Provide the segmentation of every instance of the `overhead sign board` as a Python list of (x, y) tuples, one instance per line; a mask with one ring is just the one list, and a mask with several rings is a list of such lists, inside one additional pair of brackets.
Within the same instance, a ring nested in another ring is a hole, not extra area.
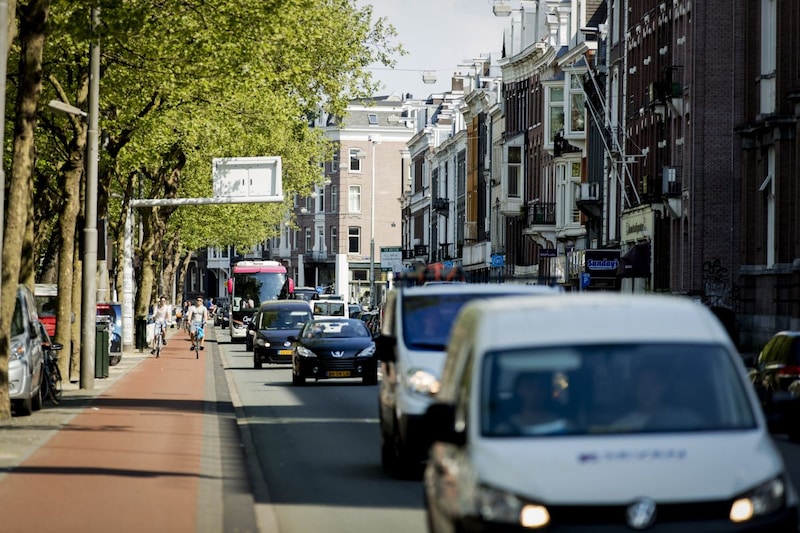
[(282, 161), (280, 157), (260, 156), (256, 157), (245, 157), (213, 158), (212, 163), (213, 189), (215, 197), (261, 197), (282, 196)]

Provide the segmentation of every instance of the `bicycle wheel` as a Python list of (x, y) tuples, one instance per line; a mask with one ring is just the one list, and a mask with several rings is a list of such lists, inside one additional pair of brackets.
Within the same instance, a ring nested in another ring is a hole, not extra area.
[(161, 331), (156, 335), (155, 342), (155, 354), (156, 358), (159, 358), (163, 342), (163, 334)]

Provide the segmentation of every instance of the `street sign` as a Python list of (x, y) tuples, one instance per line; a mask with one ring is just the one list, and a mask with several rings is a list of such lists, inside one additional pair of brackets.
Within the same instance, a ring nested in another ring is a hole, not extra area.
[(548, 258), (552, 258), (557, 257), (557, 250), (555, 249), (546, 249), (542, 248), (539, 252), (539, 256), (541, 257)]
[(380, 252), (380, 265), (382, 271), (386, 271), (399, 272), (403, 270), (403, 251), (402, 247), (381, 247)]
[(590, 285), (591, 281), (591, 274), (586, 272), (582, 272), (580, 276), (580, 284), (582, 289), (586, 288)]

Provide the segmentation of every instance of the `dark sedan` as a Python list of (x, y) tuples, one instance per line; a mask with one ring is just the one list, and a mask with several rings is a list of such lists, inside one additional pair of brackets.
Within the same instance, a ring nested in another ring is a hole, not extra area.
[(786, 433), (791, 441), (800, 443), (800, 331), (781, 331), (774, 334), (762, 349), (756, 361), (746, 361), (750, 367), (749, 376), (756, 389), (771, 431), (778, 433)]
[(262, 363), (289, 363), (292, 357), (293, 345), (290, 339), (297, 336), (303, 325), (313, 318), (308, 302), (301, 300), (273, 300), (262, 303), (258, 312), (253, 315), (251, 322), (252, 328), (248, 330), (248, 338), (253, 350), (254, 369), (262, 368)]
[(303, 385), (307, 378), (320, 379), (343, 378), (361, 378), (363, 383), (370, 385), (377, 383), (377, 361), (375, 355), (375, 346), (372, 336), (361, 320), (347, 318), (331, 319), (312, 320), (305, 324), (299, 335), (291, 339), (294, 343), (292, 358), (292, 376), (294, 385)]

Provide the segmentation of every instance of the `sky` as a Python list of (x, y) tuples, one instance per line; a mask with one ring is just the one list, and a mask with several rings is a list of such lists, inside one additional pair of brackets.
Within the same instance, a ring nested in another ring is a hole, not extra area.
[[(492, 12), (492, 0), (357, 0), (358, 6), (373, 5), (373, 17), (386, 17), (397, 31), (396, 41), (403, 45), (409, 54), (398, 58), (394, 71), (378, 64), (370, 69), (373, 75), (386, 86), (380, 94), (399, 93), (410, 93), (417, 98), (426, 98), (429, 94), (449, 91), (452, 74), (460, 71), (465, 73), (469, 70), (457, 66), (474, 57), (500, 52), (502, 45), (503, 32), (511, 18), (495, 17)], [(422, 80), (423, 71), (433, 71), (437, 79), (436, 84), (425, 84)]]

